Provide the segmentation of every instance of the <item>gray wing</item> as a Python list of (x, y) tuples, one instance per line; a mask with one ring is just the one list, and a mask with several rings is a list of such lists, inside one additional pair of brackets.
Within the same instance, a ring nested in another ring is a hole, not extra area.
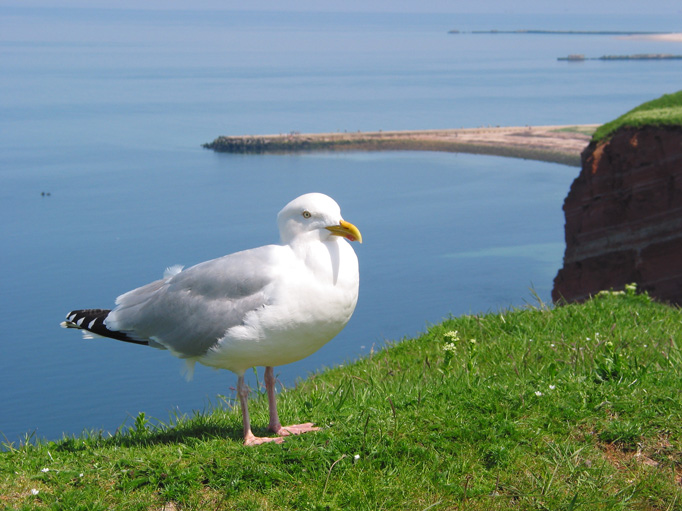
[(199, 264), (166, 278), (128, 292), (118, 297), (117, 306), (105, 320), (108, 328), (124, 332), (137, 339), (151, 341), (151, 345), (170, 349), (176, 355), (184, 358), (202, 355), (224, 335), (228, 329), (241, 323), (248, 312), (268, 305), (267, 289), (276, 277), (273, 266), (282, 247), (270, 245), (229, 255)]

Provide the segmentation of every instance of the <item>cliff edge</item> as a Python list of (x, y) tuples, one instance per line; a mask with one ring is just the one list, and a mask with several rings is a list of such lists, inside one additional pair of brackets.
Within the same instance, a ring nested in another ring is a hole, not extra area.
[(580, 174), (573, 183), (564, 204), (566, 249), (563, 266), (555, 278), (552, 298), (556, 301), (581, 301), (605, 289), (622, 289), (631, 281), (657, 299), (682, 305), (682, 121), (682, 91), (641, 106), (599, 130), (581, 156), (582, 166)]

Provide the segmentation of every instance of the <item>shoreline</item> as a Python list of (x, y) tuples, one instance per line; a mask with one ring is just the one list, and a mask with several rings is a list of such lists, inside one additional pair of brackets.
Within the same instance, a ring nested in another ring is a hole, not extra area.
[(580, 154), (590, 142), (592, 134), (599, 124), (583, 125), (566, 125), (427, 130), (329, 133), (263, 135), (221, 136), (202, 147), (218, 152), (245, 154), (277, 154), (301, 152), (340, 151), (373, 151), (394, 150), (417, 151), (437, 151), (491, 155), (543, 161), (580, 167)]

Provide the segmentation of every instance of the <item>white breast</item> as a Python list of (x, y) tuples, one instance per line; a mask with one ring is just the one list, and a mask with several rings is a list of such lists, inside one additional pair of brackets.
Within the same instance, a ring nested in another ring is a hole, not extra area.
[(248, 313), (243, 323), (229, 329), (224, 337), (204, 355), (195, 360), (211, 367), (228, 369), (240, 375), (253, 366), (278, 366), (300, 360), (314, 353), (341, 331), (350, 319), (357, 303), (359, 284), (358, 262), (354, 251), (344, 239), (335, 238), (328, 241), (304, 245), (305, 249), (298, 253), (293, 246), (289, 264), (281, 265), (282, 271), (268, 292), (268, 304)]

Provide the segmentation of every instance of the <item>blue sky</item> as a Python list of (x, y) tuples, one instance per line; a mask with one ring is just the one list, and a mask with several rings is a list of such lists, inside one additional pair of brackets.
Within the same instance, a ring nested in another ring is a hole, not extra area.
[(535, 13), (552, 14), (571, 13), (600, 14), (611, 13), (662, 15), (682, 15), (682, 2), (678, 0), (562, 0), (558, 1), (546, 0), (516, 0), (512, 1), (490, 0), (338, 0), (331, 1), (319, 0), (113, 0), (0, 0), (0, 6), (71, 7), (135, 8), (168, 9), (196, 9), (298, 11), (390, 12), (495, 13)]

